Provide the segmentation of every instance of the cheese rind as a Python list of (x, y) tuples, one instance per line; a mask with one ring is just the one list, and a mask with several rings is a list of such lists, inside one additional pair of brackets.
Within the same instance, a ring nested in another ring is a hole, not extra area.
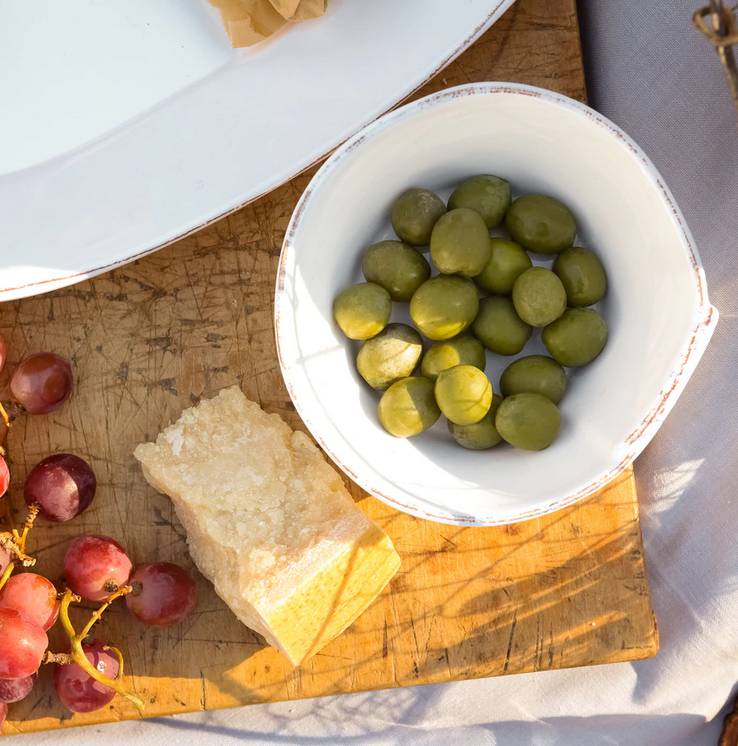
[(396, 572), (401, 562), (388, 536), (355, 505), (339, 476), (305, 434), (293, 431), (276, 415), (269, 415), (245, 397), (238, 387), (232, 387), (188, 410), (153, 443), (142, 444), (134, 451), (151, 486), (171, 497), (187, 534), (190, 551), (195, 563), (242, 622), (265, 637), (269, 643), (283, 652), (296, 666), (347, 628), (367, 607)]

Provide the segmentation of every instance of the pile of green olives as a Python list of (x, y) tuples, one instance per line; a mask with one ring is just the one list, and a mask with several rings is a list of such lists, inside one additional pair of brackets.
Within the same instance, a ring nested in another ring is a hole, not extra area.
[[(365, 281), (343, 290), (334, 300), (333, 317), (347, 338), (362, 342), (356, 358), (357, 371), (369, 386), (382, 393), (378, 406), (379, 423), (394, 437), (411, 437), (431, 428), (443, 414), (453, 440), (469, 450), (484, 450), (503, 442), (528, 450), (545, 450), (557, 437), (561, 423), (559, 405), (567, 390), (566, 368), (582, 367), (597, 358), (607, 344), (608, 326), (594, 307), (607, 293), (607, 275), (599, 258), (589, 249), (575, 245), (578, 224), (569, 208), (556, 198), (542, 194), (524, 194), (513, 199), (509, 181), (483, 173), (467, 179), (452, 192), (447, 204), (435, 193), (425, 188), (411, 188), (398, 196), (391, 209), (390, 221), (397, 239), (379, 241), (367, 249), (361, 262)], [(487, 355), (518, 356), (539, 328), (548, 355), (532, 354), (516, 358), (504, 369), (496, 391), (486, 372)], [(393, 320), (394, 304), (406, 304), (412, 325)], [(550, 267), (540, 266), (541, 258), (554, 260)], [(537, 255), (536, 267), (529, 254)]]

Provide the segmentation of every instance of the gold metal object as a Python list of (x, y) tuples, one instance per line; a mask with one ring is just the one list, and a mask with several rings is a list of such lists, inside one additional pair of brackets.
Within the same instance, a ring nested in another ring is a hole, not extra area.
[[(732, 46), (734, 44), (738, 44), (738, 23), (733, 9), (724, 7), (722, 0), (711, 0), (710, 5), (701, 8), (694, 13), (693, 20), (696, 27), (716, 48), (723, 66), (733, 101), (738, 111), (738, 68)], [(707, 16), (711, 16), (711, 25), (706, 20)]]

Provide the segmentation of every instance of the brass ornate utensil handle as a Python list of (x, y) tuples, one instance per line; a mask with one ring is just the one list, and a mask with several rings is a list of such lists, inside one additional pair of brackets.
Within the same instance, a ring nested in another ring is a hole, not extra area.
[[(734, 11), (723, 6), (722, 0), (711, 0), (710, 5), (698, 9), (693, 16), (694, 23), (697, 28), (716, 48), (723, 66), (733, 100), (738, 111), (738, 68), (733, 51), (732, 44), (738, 44), (738, 24)], [(707, 16), (711, 16), (712, 25), (708, 24), (706, 20)]]

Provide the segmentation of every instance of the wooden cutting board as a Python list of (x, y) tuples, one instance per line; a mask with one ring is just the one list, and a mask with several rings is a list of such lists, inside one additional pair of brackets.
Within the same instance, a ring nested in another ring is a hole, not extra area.
[[(136, 444), (152, 439), (186, 407), (236, 382), (268, 411), (280, 413), (294, 428), (302, 428), (281, 380), (271, 322), (275, 275), (284, 229), (312, 171), (208, 228), (149, 257), (83, 283), (41, 297), (0, 305), (0, 332), (8, 344), (9, 368), (29, 352), (49, 349), (71, 359), (76, 378), (75, 395), (60, 412), (19, 422), (10, 436), (12, 487), (8, 496), (17, 521), (21, 516), (21, 487), (27, 471), (44, 456), (61, 451), (75, 452), (91, 462), (100, 482), (94, 506), (71, 523), (56, 525), (40, 523), (29, 541), (40, 571), (56, 581), (68, 540), (85, 533), (107, 533), (125, 544), (135, 564), (173, 560), (196, 574), (201, 599), (195, 614), (174, 629), (147, 628), (133, 620), (119, 601), (106, 614), (97, 635), (123, 649), (131, 685), (146, 704), (145, 716), (366, 690), (630, 660), (655, 655), (659, 638), (650, 604), (633, 475), (630, 469), (596, 497), (544, 518), (500, 528), (461, 528), (430, 523), (399, 513), (349, 485), (360, 506), (389, 532), (403, 560), (402, 568), (386, 590), (348, 631), (297, 670), (237, 621), (194, 568), (170, 501), (148, 487), (131, 453)], [(517, 4), (467, 52), (429, 83), (418, 95), (469, 81), (510, 80), (551, 88), (578, 99), (586, 97), (574, 0), (518, 0)], [(71, 716), (55, 699), (47, 666), (27, 700), (11, 706), (6, 734), (139, 717), (133, 706), (119, 697), (98, 713)], [(62, 649), (58, 628), (53, 630), (52, 649)]]

